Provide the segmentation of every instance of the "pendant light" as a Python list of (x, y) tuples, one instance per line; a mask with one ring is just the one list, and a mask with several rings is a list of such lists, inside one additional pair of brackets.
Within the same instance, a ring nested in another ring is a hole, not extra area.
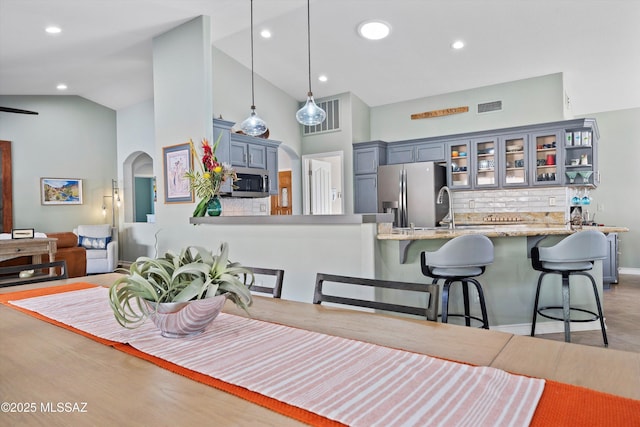
[(267, 124), (259, 117), (255, 111), (254, 92), (254, 53), (253, 30), (253, 0), (251, 0), (251, 83), (252, 103), (250, 116), (241, 123), (240, 127), (243, 133), (253, 136), (258, 136), (264, 134), (267, 130)]
[(299, 123), (306, 126), (314, 126), (323, 122), (326, 117), (326, 112), (315, 103), (311, 89), (311, 64), (310, 41), (310, 13), (309, 0), (307, 0), (308, 47), (308, 78), (309, 87), (306, 104), (296, 113), (296, 118)]

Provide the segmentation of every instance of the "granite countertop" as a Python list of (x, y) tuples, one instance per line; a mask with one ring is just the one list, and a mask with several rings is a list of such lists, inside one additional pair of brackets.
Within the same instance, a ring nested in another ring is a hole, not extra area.
[[(441, 239), (449, 239), (467, 234), (482, 234), (488, 237), (522, 237), (556, 235), (564, 235), (571, 234), (580, 230), (573, 230), (569, 225), (561, 224), (500, 224), (466, 225), (458, 226), (454, 229), (442, 228), (417, 228), (413, 230), (407, 229), (392, 229), (390, 224), (379, 224), (378, 240), (395, 240), (399, 241), (414, 240)], [(630, 230), (626, 227), (604, 226), (584, 226), (581, 230), (598, 230), (604, 233), (621, 232), (626, 232)]]
[(188, 220), (190, 224), (231, 225), (331, 225), (384, 223), (388, 223), (393, 220), (392, 214), (355, 214), (351, 215), (269, 215), (247, 216), (192, 217)]

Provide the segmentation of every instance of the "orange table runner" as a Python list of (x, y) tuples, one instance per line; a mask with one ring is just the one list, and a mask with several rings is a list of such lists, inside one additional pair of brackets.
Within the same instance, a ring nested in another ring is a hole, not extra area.
[[(631, 425), (640, 424), (640, 401), (632, 400), (597, 392), (579, 387), (548, 381), (546, 387), (532, 421), (532, 425)], [(143, 352), (127, 345), (118, 343), (109, 339), (94, 337), (99, 341), (148, 360), (173, 371), (232, 393), (281, 413), (314, 425), (331, 425), (332, 421), (313, 413), (245, 389), (242, 387), (212, 378), (193, 369), (189, 369), (172, 362), (168, 362), (147, 352), (154, 344), (147, 340), (147, 333), (139, 330), (137, 337), (144, 336), (143, 343), (138, 345), (146, 348)], [(45, 293), (65, 292), (92, 285), (80, 284), (68, 286), (0, 295), (0, 302), (13, 301)], [(266, 323), (229, 315), (222, 315), (214, 324), (226, 318), (232, 319), (241, 330), (247, 329), (247, 323)], [(78, 329), (65, 325), (31, 311), (26, 311), (35, 316), (67, 328), (78, 331)], [(399, 424), (403, 419), (387, 419), (383, 425)], [(356, 410), (351, 416), (362, 420), (360, 410)], [(372, 346), (385, 351), (394, 353), (399, 351), (377, 346)], [(189, 340), (172, 340), (188, 347)], [(153, 325), (149, 325), (155, 338), (159, 336)], [(316, 333), (332, 340), (344, 340)], [(173, 345), (169, 348), (178, 353), (182, 352)], [(420, 386), (424, 382), (422, 378), (413, 385)], [(400, 351), (411, 357), (422, 356)], [(350, 424), (359, 422), (348, 419), (344, 421)], [(379, 384), (371, 384), (371, 389), (377, 389)], [(444, 361), (432, 358), (427, 359), (437, 361), (436, 365)], [(430, 401), (434, 397), (422, 392)], [(185, 360), (194, 359), (191, 353)], [(316, 347), (309, 346), (316, 353)], [(448, 420), (453, 423), (458, 424), (456, 420)], [(267, 324), (279, 328), (283, 326)], [(471, 368), (485, 370), (490, 368)], [(165, 344), (167, 339), (160, 338)], [(288, 328), (294, 332), (300, 330)], [(470, 408), (465, 408), (467, 412), (471, 412)], [(497, 393), (498, 397), (505, 393)], [(54, 311), (60, 311), (58, 306)], [(451, 364), (457, 366), (466, 366), (457, 364)], [(304, 373), (305, 378), (310, 374)], [(308, 331), (301, 331), (308, 335)], [(227, 330), (230, 324), (223, 329)]]

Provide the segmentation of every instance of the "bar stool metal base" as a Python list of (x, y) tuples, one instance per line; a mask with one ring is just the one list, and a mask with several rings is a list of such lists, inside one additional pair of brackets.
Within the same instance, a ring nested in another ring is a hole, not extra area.
[[(531, 337), (535, 336), (535, 330), (537, 314), (547, 318), (564, 322), (564, 328), (565, 342), (571, 342), (570, 335), (570, 322), (589, 322), (599, 319), (603, 337), (604, 346), (608, 348), (608, 341), (602, 311), (601, 305), (595, 281), (591, 275), (587, 273), (579, 271), (547, 271), (540, 274), (537, 287), (534, 306), (534, 311), (532, 320)], [(597, 313), (589, 310), (570, 306), (570, 284), (569, 279), (571, 275), (581, 275), (589, 278), (592, 285), (596, 303)], [(555, 274), (562, 274), (562, 306), (550, 306), (538, 307), (539, 297), (543, 277), (547, 274)], [(577, 311), (589, 314), (593, 317), (585, 319), (571, 319), (571, 311)], [(562, 309), (563, 313), (562, 317), (555, 316), (543, 312), (552, 309)]]
[[(442, 305), (442, 323), (448, 323), (448, 317), (461, 317), (465, 319), (465, 326), (471, 326), (471, 319), (481, 323), (483, 329), (489, 329), (488, 317), (486, 307), (484, 296), (481, 284), (475, 279), (467, 277), (453, 277), (451, 278), (446, 278), (443, 286)], [(451, 285), (456, 282), (460, 282), (462, 286), (464, 309), (464, 314), (449, 313), (449, 293)], [(469, 283), (474, 285), (478, 294), (482, 317), (482, 318), (470, 314), (469, 289)], [(439, 278), (434, 278), (433, 284), (437, 284)]]

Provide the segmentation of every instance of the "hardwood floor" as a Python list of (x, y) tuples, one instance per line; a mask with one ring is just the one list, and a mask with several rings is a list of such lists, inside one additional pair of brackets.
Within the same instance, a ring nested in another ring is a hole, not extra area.
[[(620, 275), (618, 284), (612, 284), (610, 289), (604, 289), (603, 303), (609, 344), (609, 348), (640, 353), (640, 275)], [(589, 331), (571, 332), (571, 343), (603, 347), (602, 335), (600, 330)], [(539, 338), (564, 341), (564, 333), (555, 333), (535, 335)]]

